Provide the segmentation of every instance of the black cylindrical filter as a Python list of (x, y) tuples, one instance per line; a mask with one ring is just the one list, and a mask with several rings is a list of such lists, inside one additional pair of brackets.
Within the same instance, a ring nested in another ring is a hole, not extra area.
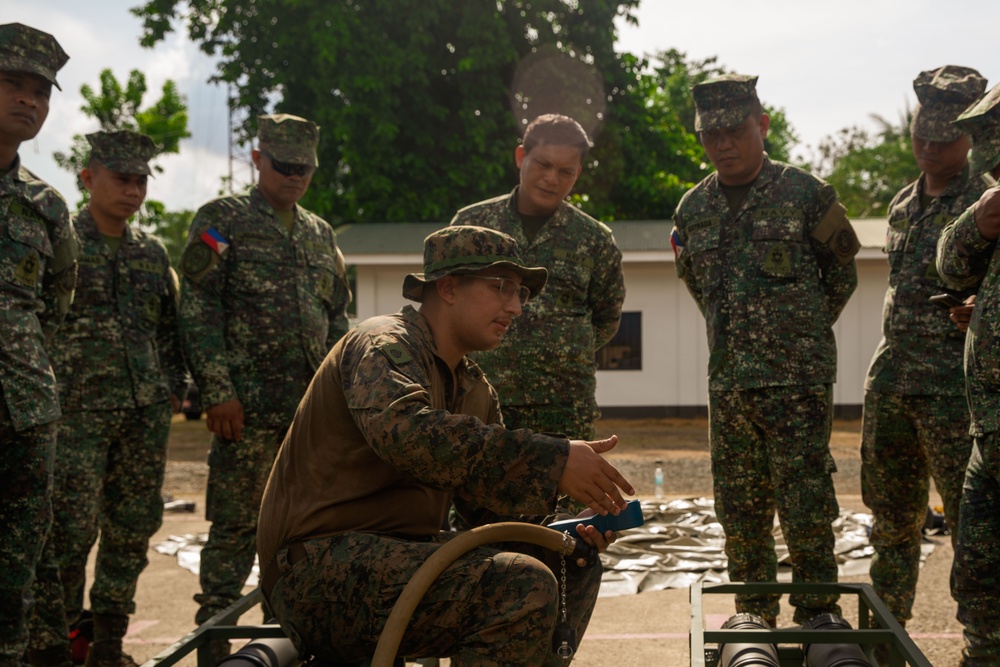
[[(720, 658), (719, 667), (780, 667), (777, 648), (774, 644), (733, 643), (720, 645)], [(723, 624), (722, 629), (745, 630), (755, 629), (770, 630), (769, 625), (759, 616), (749, 613), (740, 613), (731, 617)]]
[[(820, 644), (803, 645), (803, 650), (807, 667), (872, 667), (860, 646), (855, 644)], [(843, 618), (835, 614), (828, 613), (817, 615), (804, 626), (810, 629), (850, 630), (852, 626)]]

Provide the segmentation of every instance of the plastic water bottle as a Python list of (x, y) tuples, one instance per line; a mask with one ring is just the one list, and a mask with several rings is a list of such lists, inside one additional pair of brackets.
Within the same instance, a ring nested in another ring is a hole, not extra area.
[(654, 472), (654, 493), (656, 499), (663, 499), (663, 489), (664, 477), (662, 465), (662, 460), (657, 460), (655, 465), (656, 465)]

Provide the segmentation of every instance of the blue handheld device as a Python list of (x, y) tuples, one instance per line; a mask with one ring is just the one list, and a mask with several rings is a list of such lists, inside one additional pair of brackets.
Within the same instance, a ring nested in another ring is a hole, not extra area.
[(644, 524), (640, 500), (628, 500), (624, 509), (617, 516), (609, 514), (603, 516), (598, 514), (585, 518), (577, 518), (562, 520), (548, 524), (549, 527), (562, 532), (569, 532), (571, 536), (576, 536), (575, 526), (579, 524), (592, 525), (602, 534), (608, 530), (619, 531), (638, 527)]

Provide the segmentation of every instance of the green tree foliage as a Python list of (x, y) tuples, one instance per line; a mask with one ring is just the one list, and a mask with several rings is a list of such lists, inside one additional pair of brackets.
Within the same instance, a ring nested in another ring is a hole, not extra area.
[(917, 178), (920, 172), (912, 153), (912, 145), (909, 128), (912, 111), (907, 108), (896, 125), (877, 115), (872, 116), (878, 127), (875, 132), (856, 126), (842, 129), (836, 134), (825, 138), (820, 144), (816, 155), (811, 162), (812, 170), (836, 187), (839, 196), (852, 217), (886, 216), (892, 197), (903, 187)]
[(175, 268), (179, 268), (181, 255), (185, 246), (189, 227), (195, 213), (189, 210), (175, 211), (168, 211), (163, 203), (155, 200), (147, 200), (144, 205), (136, 224), (142, 229), (157, 235), (166, 247), (172, 264)]
[[(160, 99), (147, 108), (140, 108), (148, 90), (144, 74), (133, 69), (124, 85), (116, 79), (109, 68), (100, 72), (100, 89), (96, 92), (88, 83), (80, 87), (85, 102), (81, 109), (85, 115), (97, 121), (98, 130), (111, 132), (125, 130), (141, 132), (151, 137), (160, 153), (179, 153), (181, 140), (190, 136), (186, 102), (173, 81), (167, 80), (162, 87)], [(166, 245), (173, 264), (177, 265), (186, 235), (187, 228), (193, 215), (191, 211), (169, 212), (162, 202), (147, 199), (137, 215), (136, 225), (159, 236)], [(58, 165), (76, 175), (81, 198), (79, 208), (88, 202), (88, 194), (78, 176), (89, 159), (90, 147), (84, 135), (74, 135), (70, 152), (54, 152), (54, 158)], [(155, 172), (162, 173), (162, 168), (153, 164)]]
[[(580, 178), (574, 198), (581, 206), (604, 220), (621, 219), (632, 220), (669, 218), (683, 194), (713, 170), (695, 133), (695, 110), (691, 87), (728, 71), (713, 57), (702, 60), (691, 60), (682, 52), (671, 48), (643, 60), (624, 53), (621, 58), (630, 81), (625, 94), (616, 100), (615, 112), (620, 124), (615, 135), (618, 142), (616, 152), (606, 151), (618, 158), (610, 164), (606, 161), (596, 164)], [(764, 106), (771, 119), (771, 126), (765, 148), (773, 158), (786, 161), (798, 138), (782, 110)]]
[[(149, 135), (157, 146), (159, 153), (179, 153), (181, 140), (191, 136), (187, 129), (188, 116), (186, 103), (173, 81), (167, 80), (163, 86), (160, 99), (147, 109), (140, 108), (147, 91), (147, 86), (144, 74), (138, 70), (132, 70), (125, 85), (117, 80), (110, 69), (104, 69), (100, 74), (100, 88), (97, 92), (88, 84), (82, 85), (80, 90), (85, 102), (80, 111), (97, 121), (99, 130), (110, 132), (124, 130), (137, 131)], [(89, 156), (89, 145), (84, 135), (73, 136), (73, 143), (68, 153), (56, 152), (53, 157), (58, 165), (76, 175), (83, 169)], [(85, 201), (87, 194), (79, 180), (78, 187)], [(162, 169), (154, 164), (154, 169), (159, 173)]]
[[(206, 52), (222, 58), (216, 79), (234, 85), (233, 108), (244, 114), (241, 140), (252, 138), (256, 116), (273, 109), (309, 117), (321, 126), (320, 168), (304, 203), (334, 221), (393, 221), (448, 220), (460, 206), (508, 191), (517, 180), (513, 154), (520, 128), (519, 116), (552, 110), (551, 100), (584, 100), (572, 113), (587, 111), (606, 130), (598, 133), (592, 160), (601, 164), (605, 149), (617, 145), (606, 129), (615, 124), (612, 99), (625, 93), (628, 75), (614, 49), (614, 18), (628, 15), (639, 0), (505, 0), (466, 2), (447, 0), (152, 0), (135, 10), (145, 23), (144, 45), (154, 45), (181, 18), (190, 36)], [(529, 77), (521, 91), (513, 88), (520, 62), (535, 56), (535, 76), (553, 73), (544, 58), (581, 64), (597, 75), (573, 83), (558, 75), (540, 82)]]
[[(602, 219), (669, 218), (682, 193), (710, 171), (694, 132), (690, 85), (724, 71), (713, 59), (689, 62), (682, 52), (669, 51), (648, 59), (614, 51), (616, 17), (633, 22), (638, 0), (500, 0), (467, 2), (429, 0), (149, 0), (133, 12), (144, 21), (143, 45), (152, 47), (180, 22), (192, 40), (221, 61), (214, 80), (233, 86), (232, 108), (243, 116), (239, 140), (251, 141), (257, 115), (274, 110), (305, 116), (321, 125), (320, 168), (303, 203), (334, 222), (448, 220), (461, 206), (509, 191), (517, 180), (513, 154), (520, 132), (529, 119), (548, 111), (575, 116), (595, 141), (576, 189), (575, 202)], [(775, 113), (772, 154), (783, 158), (795, 137), (780, 111)]]

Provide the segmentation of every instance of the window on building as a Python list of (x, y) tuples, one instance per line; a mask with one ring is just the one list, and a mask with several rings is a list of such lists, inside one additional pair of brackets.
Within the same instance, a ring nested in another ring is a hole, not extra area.
[(642, 341), (641, 312), (626, 312), (622, 314), (619, 328), (613, 339), (607, 344), (596, 352), (596, 361), (598, 370), (642, 370)]

